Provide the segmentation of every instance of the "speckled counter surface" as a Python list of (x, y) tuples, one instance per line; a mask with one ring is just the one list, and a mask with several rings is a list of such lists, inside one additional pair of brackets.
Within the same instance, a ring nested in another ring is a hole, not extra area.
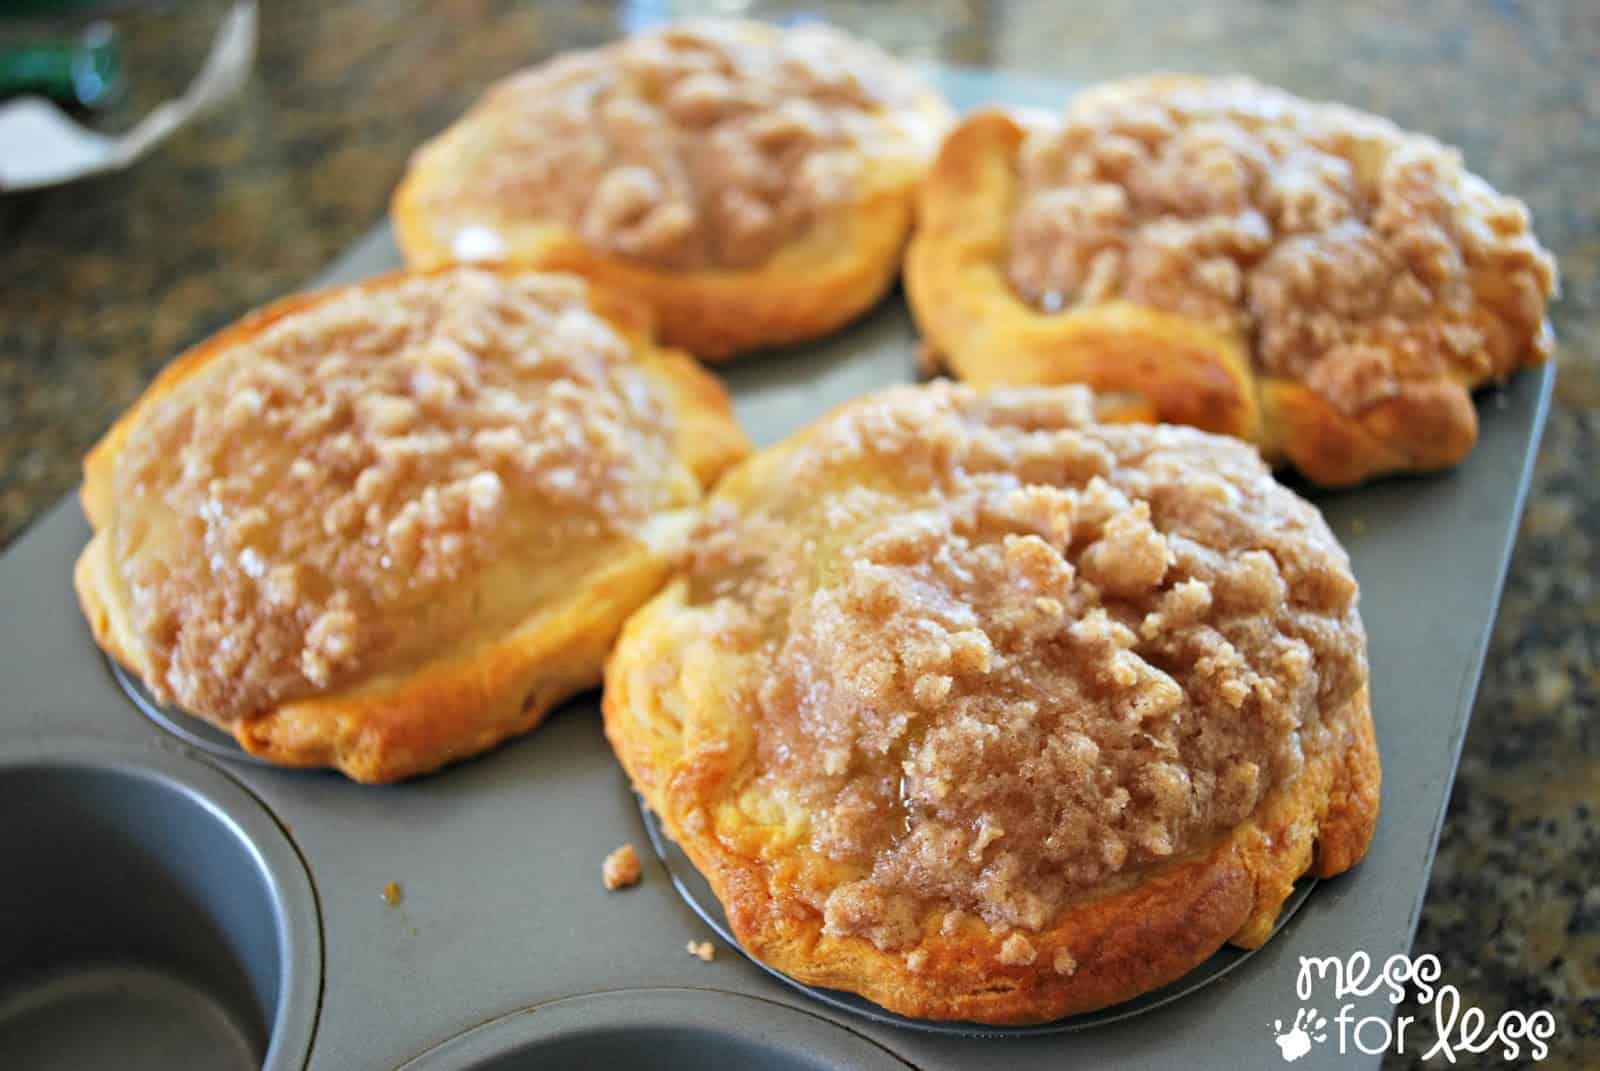
[[(1122, 4), (834, 1), (805, 5), (910, 57), (1090, 80), (1157, 69), (1250, 73), (1308, 95), (1343, 99), (1461, 145), (1472, 168), (1529, 201), (1538, 233), (1560, 258), (1564, 293), (1552, 316), (1560, 339), (1558, 393), (1418, 934), (1416, 952), (1435, 952), (1466, 1001), (1487, 1010), (1551, 1008), (1560, 1026), (1548, 1067), (1600, 1065), (1600, 587), (1600, 122), (1600, 6), (1590, 1), (1409, 5), (1272, 2), (1201, 5), (1163, 0)], [(0, 547), (78, 481), (78, 458), (171, 355), (246, 310), (296, 287), (379, 220), (411, 146), (447, 123), (498, 75), (564, 47), (606, 40), (631, 23), (696, 5), (393, 0), (366, 4), (273, 0), (263, 5), (262, 46), (255, 74), (243, 95), (127, 173), (61, 190), (0, 198)], [(124, 123), (181, 86), (203, 54), (220, 5), (195, 3), (121, 14), (134, 90), (108, 123)]]

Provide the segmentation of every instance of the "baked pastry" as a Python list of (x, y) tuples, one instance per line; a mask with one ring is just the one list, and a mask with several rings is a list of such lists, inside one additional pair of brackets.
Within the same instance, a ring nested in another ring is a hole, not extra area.
[(746, 21), (690, 20), (593, 50), (565, 54), (498, 83), (465, 117), (417, 151), (392, 203), (392, 219), (408, 264), (427, 267), (451, 260), (505, 260), (583, 274), (653, 306), (665, 341), (708, 359), (827, 334), (875, 303), (894, 279), (912, 218), (914, 188), (950, 119), (945, 105), (914, 73), (877, 48), (816, 23), (787, 28)]
[(1244, 79), (1155, 77), (1096, 88), (1074, 99), (1062, 118), (987, 111), (969, 116), (946, 140), (926, 182), (906, 267), (907, 294), (928, 344), (953, 373), (975, 384), (1076, 382), (1144, 395), (1148, 417), (1248, 438), (1274, 463), (1289, 462), (1318, 484), (1345, 486), (1386, 472), (1446, 468), (1468, 454), (1477, 436), (1471, 389), (1545, 359), (1551, 346), (1543, 314), (1556, 282), (1555, 264), (1531, 233), (1525, 206), (1465, 171), (1455, 150), (1342, 106), (1310, 102)]
[(607, 735), (638, 790), (714, 889), (747, 952), (802, 982), (853, 991), (903, 1015), (994, 1023), (1040, 1022), (1122, 1001), (1177, 978), (1226, 943), (1260, 945), (1300, 874), (1336, 875), (1363, 856), (1375, 822), (1380, 776), (1368, 701), (1365, 641), (1348, 561), (1316, 510), (1276, 482), (1248, 444), (1180, 426), (1094, 423), (1084, 387), (975, 389), (943, 383), (894, 389), (854, 402), (731, 470), (710, 500), (683, 574), (629, 620), (607, 667), (603, 705)]
[(142, 679), (154, 695), (233, 734), (245, 751), (291, 766), (335, 766), (357, 781), (394, 781), (475, 754), (534, 726), (560, 699), (595, 685), (621, 622), (664, 583), (709, 481), (747, 449), (722, 388), (686, 355), (654, 346), (642, 311), (565, 276), (464, 269), (393, 276), (284, 300), (241, 321), (176, 359), (87, 456), (81, 500), (95, 533), (76, 565), (75, 586), (97, 643)]

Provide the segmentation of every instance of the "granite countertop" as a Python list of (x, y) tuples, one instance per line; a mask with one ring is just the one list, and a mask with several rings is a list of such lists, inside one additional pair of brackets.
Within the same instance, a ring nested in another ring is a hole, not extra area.
[[(1600, 720), (1600, 594), (1596, 588), (1600, 528), (1600, 144), (1600, 7), (1586, 0), (1405, 6), (1287, 0), (1199, 4), (1158, 0), (1122, 4), (828, 0), (805, 5), (910, 57), (1090, 80), (1157, 69), (1248, 73), (1308, 95), (1341, 99), (1461, 145), (1471, 168), (1530, 203), (1538, 233), (1560, 259), (1564, 294), (1551, 313), (1560, 342), (1557, 394), (1418, 934), (1416, 952), (1436, 952), (1466, 1001), (1488, 1010), (1551, 1008), (1560, 1025), (1548, 1066), (1600, 1065)], [(537, 5), (491, 0), (390, 0), (366, 4), (276, 0), (263, 6), (258, 69), (242, 95), (127, 173), (47, 192), (0, 198), (0, 547), (78, 482), (80, 456), (171, 355), (246, 311), (301, 284), (379, 220), (412, 146), (456, 117), (493, 78), (562, 47), (606, 40), (635, 18), (747, 4), (650, 2)], [(134, 90), (105, 123), (123, 124), (181, 88), (204, 54), (220, 3), (144, 7), (119, 13)]]

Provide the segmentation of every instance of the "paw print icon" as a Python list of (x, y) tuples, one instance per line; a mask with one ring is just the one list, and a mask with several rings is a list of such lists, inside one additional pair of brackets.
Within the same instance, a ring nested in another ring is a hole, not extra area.
[(1294, 1062), (1309, 1053), (1314, 1043), (1320, 1044), (1327, 1040), (1326, 1027), (1328, 1021), (1313, 1008), (1301, 1008), (1297, 1012), (1290, 1028), (1286, 1032), (1281, 1020), (1274, 1020), (1273, 1032), (1284, 1062)]

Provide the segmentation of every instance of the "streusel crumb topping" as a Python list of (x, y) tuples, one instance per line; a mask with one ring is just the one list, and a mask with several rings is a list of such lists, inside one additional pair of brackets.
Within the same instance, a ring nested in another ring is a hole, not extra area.
[[(1214, 843), (1328, 743), (1323, 715), (1352, 700), (1366, 680), (1365, 642), (1347, 558), (1314, 508), (1277, 483), (1251, 446), (1181, 427), (1092, 424), (1090, 395), (1076, 387), (989, 392), (941, 384), (885, 391), (826, 418), (742, 510), (711, 509), (691, 561), (691, 606), (729, 649), (746, 652), (762, 674), (737, 697), (755, 733), (759, 772), (740, 798), (804, 824), (810, 847), (837, 877), (805, 892), (832, 934), (863, 935), (885, 950), (917, 943), (929, 903), (945, 905), (947, 930), (969, 912), (997, 929), (1039, 930), (1073, 895)], [(1032, 963), (1036, 947), (1018, 933), (999, 952), (1004, 964)], [(1055, 969), (1070, 974), (1071, 958), (1055, 957)]]
[(692, 20), (591, 51), (570, 53), (500, 83), (452, 133), (465, 155), (443, 182), (433, 206), (445, 230), (464, 237), (468, 254), (495, 252), (492, 239), (480, 250), (476, 242), (494, 232), (495, 218), (548, 222), (571, 227), (591, 246), (668, 268), (747, 267), (761, 263), (783, 242), (856, 193), (866, 160), (882, 154), (930, 154), (939, 131), (919, 125), (913, 105), (926, 88), (909, 70), (881, 50), (814, 23), (785, 29), (719, 20)]
[(1087, 94), (1060, 121), (1030, 130), (1018, 158), (1019, 196), (1011, 223), (1008, 268), (1012, 284), (1026, 300), (1048, 312), (1122, 298), (1247, 337), (1257, 366), (1268, 374), (1305, 382), (1336, 405), (1353, 412), (1387, 397), (1401, 381), (1444, 376), (1479, 382), (1547, 351), (1543, 314), (1555, 286), (1555, 262), (1532, 235), (1526, 207), (1464, 170), (1459, 153), (1426, 136), (1407, 133), (1383, 119), (1338, 105), (1311, 102), (1241, 78), (1178, 86), (1138, 85)]
[(485, 591), (476, 583), (504, 560), (535, 566), (560, 560), (569, 549), (627, 535), (667, 496), (668, 413), (619, 332), (588, 308), (583, 284), (567, 276), (502, 274), (462, 269), (368, 290), (352, 290), (291, 314), (218, 356), (144, 415), (127, 439), (114, 477), (119, 509), (113, 548), (149, 664), (151, 687), (161, 699), (222, 718), (247, 715), (440, 649), (473, 626), (520, 618), (540, 589), (526, 578)]

